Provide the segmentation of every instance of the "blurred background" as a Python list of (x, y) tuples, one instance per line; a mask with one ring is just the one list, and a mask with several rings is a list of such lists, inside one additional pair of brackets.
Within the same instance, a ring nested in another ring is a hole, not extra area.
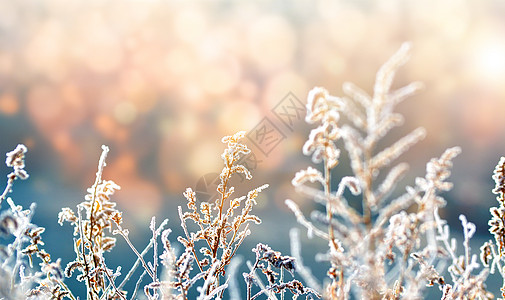
[[(256, 213), (265, 223), (252, 229), (253, 234), (242, 248), (242, 256), (253, 260), (252, 247), (260, 240), (277, 249), (287, 250), (287, 231), (297, 223), (283, 203), (286, 198), (295, 199), (307, 213), (316, 206), (310, 200), (296, 194), (290, 184), (295, 172), (311, 163), (300, 151), (311, 127), (303, 121), (307, 92), (314, 86), (325, 86), (333, 95), (342, 96), (342, 82), (350, 81), (371, 93), (376, 71), (406, 40), (413, 44), (411, 59), (398, 73), (393, 87), (400, 87), (412, 81), (423, 81), (427, 89), (400, 105), (398, 110), (406, 116), (405, 126), (392, 132), (392, 142), (420, 125), (427, 129), (428, 137), (399, 160), (411, 163), (411, 173), (401, 182), (411, 185), (414, 178), (425, 174), (425, 163), (451, 146), (460, 145), (464, 151), (456, 160), (452, 177), (455, 187), (446, 197), (449, 206), (442, 213), (450, 222), (455, 235), (461, 235), (458, 217), (461, 212), (476, 224), (481, 241), (492, 237), (487, 232), (488, 208), (495, 205), (491, 175), (495, 165), (505, 150), (505, 2), (496, 0), (358, 1), (274, 1), (52, 0), (0, 1), (0, 153), (6, 153), (22, 142), (29, 148), (26, 168), (32, 177), (24, 182), (16, 182), (12, 196), (20, 204), (38, 203), (35, 223), (48, 228), (45, 237), (48, 251), (65, 262), (72, 260), (72, 244), (60, 242), (71, 239), (72, 228), (56, 224), (61, 207), (73, 207), (83, 200), (86, 190), (93, 183), (102, 143), (111, 147), (104, 176), (123, 187), (115, 197), (133, 240), (143, 249), (151, 216), (168, 217), (175, 236), (181, 231), (175, 208), (186, 203), (181, 193), (188, 187), (196, 189), (203, 198), (214, 195), (216, 174), (222, 169), (222, 137), (243, 129), (251, 132), (264, 126), (275, 129), (275, 142), (263, 146), (251, 133), (245, 141), (255, 154), (247, 159), (254, 178), (249, 182), (236, 179), (241, 193), (267, 182), (271, 187), (260, 197)], [(111, 257), (111, 265), (132, 259), (124, 242), (118, 245), (128, 255)], [(349, 174), (345, 155), (335, 178)], [(2, 164), (1, 175), (10, 171)]]

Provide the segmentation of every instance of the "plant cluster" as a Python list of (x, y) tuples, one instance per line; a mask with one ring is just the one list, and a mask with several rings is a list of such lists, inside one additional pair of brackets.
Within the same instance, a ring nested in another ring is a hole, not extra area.
[[(422, 299), (428, 286), (438, 286), (442, 299), (489, 299), (494, 296), (486, 290), (485, 279), (497, 269), (503, 278), (502, 297), (505, 297), (505, 157), (501, 158), (493, 174), (498, 206), (491, 208), (490, 232), (496, 241), (488, 241), (480, 249), (481, 265), (476, 254), (471, 254), (470, 241), (477, 228), (464, 215), (460, 216), (464, 237), (462, 251), (458, 250), (447, 223), (437, 212), (447, 204), (441, 194), (453, 188), (449, 179), (453, 160), (461, 151), (459, 147), (450, 148), (427, 163), (425, 177), (419, 177), (403, 191), (396, 188), (409, 169), (407, 163), (396, 163), (399, 157), (425, 137), (425, 129), (419, 128), (386, 147), (382, 147), (393, 128), (403, 125), (404, 117), (394, 111), (396, 106), (422, 88), (421, 83), (413, 83), (391, 92), (394, 76), (399, 67), (407, 61), (410, 45), (405, 43), (378, 71), (372, 96), (350, 82), (343, 85), (344, 97), (331, 96), (325, 88), (316, 87), (308, 93), (306, 122), (316, 124), (303, 147), (303, 154), (311, 156), (313, 164), (295, 174), (292, 183), (299, 192), (313, 199), (319, 207), (308, 218), (294, 201), (285, 201), (307, 233), (308, 237), (323, 239), (329, 248), (315, 259), (328, 263), (326, 278), (321, 282), (303, 262), (299, 231), (294, 227), (290, 232), (291, 256), (285, 255), (260, 242), (253, 250), (255, 262), (246, 261), (249, 271), (242, 274), (247, 290), (241, 294), (236, 280), (241, 261), (237, 251), (251, 231), (251, 224), (259, 225), (262, 221), (253, 212), (258, 196), (269, 185), (265, 184), (237, 197), (231, 182), (233, 175), (252, 179), (250, 171), (238, 162), (251, 151), (242, 141), (246, 133), (242, 131), (222, 139), (226, 147), (222, 155), (224, 166), (220, 174), (216, 198), (201, 202), (190, 187), (184, 193), (187, 209), (178, 206), (179, 219), (184, 235), (176, 237), (182, 251), (172, 245), (167, 218), (159, 224), (152, 218), (149, 227), (152, 234), (148, 244), (141, 251), (130, 241), (128, 229), (123, 227), (123, 216), (113, 199), (114, 193), (121, 188), (113, 181), (102, 179), (109, 147), (103, 146), (94, 182), (84, 199), (75, 209), (63, 208), (57, 217), (60, 225), (68, 223), (73, 227), (73, 244), (75, 258), (61, 268), (62, 259), (53, 260), (43, 247), (42, 233), (46, 230), (31, 222), (35, 209), (35, 203), (25, 210), (8, 196), (16, 179), (28, 179), (24, 161), (27, 148), (22, 144), (6, 155), (6, 165), (14, 169), (7, 177), (7, 185), (0, 197), (0, 209), (5, 200), (8, 206), (0, 213), (0, 234), (4, 241), (0, 248), (0, 299), (162, 299), (190, 299), (197, 295), (200, 300), (230, 298), (251, 300), (261, 298), (284, 300), (289, 293), (294, 300), (302, 296), (308, 299)], [(126, 273), (120, 265), (113, 269), (106, 262), (107, 254), (115, 249), (117, 236), (122, 237), (136, 256), (136, 260)], [(336, 181), (334, 171), (340, 160), (340, 143), (348, 154), (352, 173)], [(74, 275), (86, 288), (86, 295), (75, 296), (63, 280)], [(140, 267), (141, 273), (132, 289), (125, 288)]]
[[(391, 89), (396, 70), (407, 61), (410, 45), (406, 43), (378, 70), (372, 96), (350, 82), (343, 85), (344, 97), (331, 96), (326, 89), (317, 87), (310, 91), (308, 97), (306, 122), (319, 125), (311, 133), (303, 148), (303, 154), (312, 156), (313, 164), (322, 164), (321, 168), (310, 167), (297, 173), (291, 182), (298, 190), (324, 206), (324, 214), (317, 210), (312, 213), (310, 220), (304, 216), (297, 204), (288, 199), (286, 203), (310, 237), (314, 235), (327, 241), (329, 250), (318, 258), (330, 263), (327, 274), (329, 278), (323, 291), (325, 299), (349, 299), (351, 295), (363, 299), (422, 299), (426, 285), (438, 285), (442, 291), (442, 299), (486, 299), (491, 296), (486, 290), (484, 283), (489, 271), (486, 267), (480, 271), (476, 255), (471, 255), (469, 240), (475, 232), (475, 225), (460, 215), (464, 233), (463, 254), (457, 255), (455, 240), (450, 238), (448, 224), (438, 216), (438, 210), (447, 204), (439, 193), (449, 191), (453, 185), (447, 181), (450, 174), (453, 159), (462, 151), (457, 147), (447, 149), (441, 156), (428, 162), (425, 176), (417, 178), (412, 186), (407, 186), (400, 196), (392, 197), (399, 182), (408, 171), (407, 163), (395, 163), (399, 157), (422, 139), (426, 134), (424, 128), (418, 128), (385, 148), (380, 147), (392, 129), (403, 124), (404, 118), (393, 110), (397, 105), (421, 89), (422, 85), (416, 82), (392, 91)], [(341, 141), (346, 149), (353, 175), (341, 178), (335, 189), (332, 185), (332, 172), (339, 162), (340, 152), (336, 144)], [(497, 241), (502, 241), (503, 218), (498, 209), (493, 209), (494, 219), (490, 222)], [(352, 200), (360, 205), (351, 205), (344, 195), (347, 187), (353, 196)], [(449, 281), (442, 276), (444, 263), (449, 265), (447, 270), (453, 280)], [(322, 286), (308, 272), (304, 272), (307, 281)], [(489, 245), (486, 259), (495, 252)], [(339, 125), (341, 115), (345, 116), (347, 121)], [(320, 185), (321, 189), (314, 188), (314, 184)], [(500, 262), (501, 256), (494, 261)]]

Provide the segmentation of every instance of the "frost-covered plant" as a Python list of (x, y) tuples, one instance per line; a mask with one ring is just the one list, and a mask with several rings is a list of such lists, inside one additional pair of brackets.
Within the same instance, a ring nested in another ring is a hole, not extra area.
[[(32, 204), (29, 209), (24, 209), (13, 201), (7, 194), (12, 191), (13, 182), (17, 179), (25, 180), (29, 177), (28, 173), (24, 170), (25, 164), (24, 160), (27, 150), (26, 146), (19, 144), (14, 150), (6, 154), (6, 165), (13, 168), (13, 172), (7, 175), (7, 185), (0, 198), (0, 207), (5, 198), (10, 208), (1, 212), (0, 219), (0, 235), (11, 242), (0, 248), (0, 299), (20, 299), (25, 298), (36, 299), (41, 298), (62, 299), (66, 297), (76, 299), (63, 282), (63, 272), (60, 266), (60, 259), (53, 261), (48, 253), (42, 248), (44, 244), (41, 235), (46, 229), (36, 225), (31, 222), (36, 205)], [(39, 263), (40, 268), (34, 267), (34, 255)]]
[[(104, 253), (111, 250), (115, 246), (116, 240), (113, 236), (107, 235), (107, 230), (111, 234), (113, 223), (121, 224), (121, 213), (115, 208), (116, 203), (111, 201), (111, 197), (120, 187), (112, 181), (102, 179), (103, 170), (106, 164), (105, 162), (109, 147), (102, 146), (103, 151), (99, 161), (98, 169), (94, 184), (90, 187), (84, 201), (77, 206), (77, 214), (69, 208), (63, 208), (58, 217), (59, 224), (63, 226), (63, 222), (69, 222), (74, 228), (74, 248), (76, 255), (76, 259), (68, 263), (65, 272), (66, 277), (71, 277), (75, 270), (79, 270), (80, 274), (76, 277), (78, 281), (84, 281), (86, 285), (88, 299), (100, 299), (105, 296), (108, 299), (126, 299), (125, 292), (116, 287), (115, 280), (120, 274), (119, 269), (115, 272), (107, 267), (105, 261)], [(81, 215), (84, 210), (85, 216)]]
[(481, 260), (484, 265), (491, 267), (491, 273), (494, 273), (497, 268), (503, 280), (503, 285), (501, 289), (501, 296), (505, 298), (505, 272), (503, 263), (505, 250), (505, 157), (501, 157), (501, 158), (496, 166), (492, 177), (495, 182), (495, 188), (491, 191), (497, 195), (496, 199), (499, 203), (498, 207), (491, 207), (490, 210), (492, 217), (489, 221), (489, 232), (495, 237), (495, 244), (491, 241), (486, 242), (481, 248)]
[[(79, 270), (78, 280), (86, 283), (88, 299), (126, 299), (127, 293), (122, 289), (138, 266), (142, 265), (144, 271), (138, 279), (131, 298), (135, 297), (145, 275), (151, 278), (151, 282), (144, 286), (144, 293), (148, 299), (187, 299), (189, 290), (200, 278), (205, 282), (199, 287), (200, 299), (210, 299), (222, 295), (228, 284), (223, 278), (226, 268), (245, 238), (250, 234), (249, 222), (258, 224), (262, 221), (251, 213), (260, 192), (268, 186), (266, 184), (252, 190), (245, 196), (233, 198), (234, 188), (229, 185), (230, 178), (237, 173), (244, 174), (247, 179), (251, 179), (252, 175), (246, 167), (237, 163), (243, 154), (247, 154), (251, 151), (239, 141), (244, 137), (245, 132), (239, 132), (232, 136), (225, 136), (222, 141), (228, 146), (223, 153), (224, 167), (220, 176), (221, 182), (216, 189), (219, 195), (213, 203), (201, 202), (198, 209), (196, 195), (189, 187), (184, 193), (189, 211), (184, 213), (180, 206), (178, 210), (185, 236), (177, 238), (184, 248), (183, 253), (177, 256), (168, 238), (171, 229), (163, 230), (169, 220), (164, 220), (158, 228), (154, 216), (150, 225), (152, 237), (148, 246), (140, 253), (130, 240), (128, 230), (122, 227), (122, 213), (116, 209), (116, 204), (110, 198), (119, 187), (112, 181), (102, 179), (108, 147), (104, 146), (95, 181), (84, 201), (77, 206), (77, 213), (65, 207), (59, 215), (60, 224), (66, 221), (71, 223), (74, 227), (76, 259), (68, 264), (64, 274), (71, 276), (74, 270)], [(116, 240), (109, 233), (121, 235), (136, 255), (138, 259), (120, 284), (115, 282), (121, 275), (119, 267), (115, 272), (106, 266), (104, 254), (114, 248)], [(144, 256), (152, 247), (153, 259), (147, 262)], [(163, 253), (158, 256), (158, 239), (161, 235)], [(163, 269), (166, 275), (165, 279), (159, 279)], [(194, 224), (187, 224), (190, 219)]]
[[(225, 273), (225, 268), (229, 263), (243, 241), (250, 233), (249, 226), (250, 221), (260, 225), (261, 221), (257, 216), (250, 214), (256, 203), (256, 199), (261, 191), (269, 186), (266, 184), (252, 190), (245, 196), (232, 198), (234, 187), (230, 186), (230, 179), (235, 174), (243, 174), (247, 180), (252, 178), (250, 171), (243, 165), (237, 164), (242, 155), (250, 154), (250, 149), (239, 141), (246, 135), (243, 130), (231, 136), (226, 136), (222, 140), (227, 146), (222, 155), (224, 166), (220, 174), (220, 182), (217, 187), (218, 197), (212, 202), (201, 202), (198, 209), (197, 204), (196, 193), (189, 187), (184, 194), (187, 201), (188, 212), (183, 213), (180, 206), (179, 211), (181, 223), (186, 236), (177, 238), (192, 254), (200, 271), (205, 273), (206, 278), (212, 278), (211, 284), (206, 285), (206, 296), (223, 285), (220, 279)], [(191, 232), (187, 223), (190, 219), (196, 226), (196, 231)], [(203, 246), (197, 244), (200, 240)], [(201, 252), (201, 257), (196, 252)]]
[[(314, 296), (321, 299), (321, 295), (313, 289), (306, 287), (299, 281), (295, 279), (285, 282), (284, 279), (284, 269), (293, 276), (296, 269), (295, 257), (284, 256), (279, 252), (273, 250), (267, 245), (260, 243), (252, 250), (256, 255), (256, 260), (253, 266), (249, 265), (250, 273), (242, 273), (247, 286), (247, 300), (252, 300), (264, 294), (271, 298), (276, 298), (274, 294), (280, 294), (282, 300), (287, 290), (292, 294), (294, 299), (301, 295), (306, 295), (310, 297)], [(266, 276), (268, 284), (264, 285), (256, 274), (256, 270), (260, 270)], [(262, 289), (252, 296), (252, 288), (254, 284), (258, 285)], [(278, 268), (279, 273), (275, 272)]]
[[(315, 123), (319, 126), (312, 130), (303, 148), (303, 154), (312, 156), (312, 161), (316, 164), (322, 163), (322, 172), (312, 166), (297, 173), (292, 182), (296, 189), (325, 205), (325, 213), (313, 212), (312, 220), (308, 220), (293, 201), (286, 199), (286, 204), (295, 214), (299, 222), (307, 228), (309, 236), (315, 235), (327, 241), (329, 249), (321, 258), (330, 262), (330, 267), (327, 274), (330, 280), (324, 290), (324, 297), (334, 299), (348, 299), (351, 293), (362, 299), (420, 299), (426, 282), (430, 284), (438, 283), (443, 291), (443, 299), (471, 299), (487, 296), (483, 283), (487, 274), (486, 270), (474, 277), (471, 273), (479, 266), (475, 256), (470, 256), (468, 240), (475, 231), (474, 225), (461, 218), (465, 233), (465, 255), (457, 257), (455, 244), (450, 244), (448, 228), (438, 216), (437, 210), (445, 205), (445, 200), (437, 194), (450, 190), (453, 185), (446, 181), (449, 176), (453, 158), (461, 152), (458, 147), (446, 150), (440, 158), (431, 160), (427, 165), (425, 178), (417, 178), (413, 187), (408, 186), (403, 194), (395, 199), (390, 197), (397, 184), (407, 172), (408, 164), (401, 163), (391, 166), (400, 156), (425, 136), (425, 130), (420, 127), (382, 150), (378, 146), (393, 128), (403, 124), (403, 116), (394, 112), (394, 107), (423, 87), (420, 83), (412, 83), (394, 91), (390, 91), (396, 70), (408, 60), (409, 44), (405, 44), (378, 71), (372, 97), (352, 83), (345, 83), (343, 87), (346, 97), (331, 96), (324, 88), (317, 87), (310, 91), (308, 97), (306, 121), (311, 124)], [(353, 174), (342, 178), (336, 189), (332, 187), (332, 171), (338, 164), (340, 153), (336, 143), (341, 139), (349, 157)], [(454, 284), (448, 284), (439, 274), (443, 271), (439, 264), (447, 260), (452, 264), (449, 270)], [(345, 187), (360, 200), (359, 210), (350, 205), (344, 197)], [(342, 125), (338, 124), (341, 113), (350, 121)], [(322, 191), (312, 188), (307, 182), (321, 184)], [(307, 282), (314, 282), (314, 278), (308, 276)], [(384, 177), (379, 175), (389, 168)]]
[(7, 175), (8, 180), (5, 188), (3, 192), (0, 196), (0, 206), (5, 198), (6, 198), (8, 193), (12, 191), (12, 186), (15, 180), (19, 178), (19, 179), (24, 180), (29, 177), (28, 173), (24, 170), (25, 164), (24, 160), (25, 154), (27, 150), (26, 146), (22, 144), (18, 144), (16, 148), (12, 151), (8, 152), (6, 155), (6, 165), (13, 168), (13, 171)]

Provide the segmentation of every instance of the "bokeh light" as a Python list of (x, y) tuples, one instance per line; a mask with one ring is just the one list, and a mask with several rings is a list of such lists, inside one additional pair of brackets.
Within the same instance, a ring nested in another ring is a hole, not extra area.
[(505, 76), (505, 43), (502, 41), (484, 41), (481, 43), (477, 44), (475, 51), (475, 58), (474, 56), (475, 64), (475, 68), (479, 74), (478, 75), (482, 76), (484, 80), (488, 81), (492, 81), (499, 80)]

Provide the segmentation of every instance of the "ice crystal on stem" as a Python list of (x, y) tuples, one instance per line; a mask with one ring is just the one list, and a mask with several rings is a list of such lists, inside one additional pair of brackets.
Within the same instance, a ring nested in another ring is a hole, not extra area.
[[(273, 250), (267, 245), (259, 243), (252, 250), (256, 255), (256, 260), (253, 266), (250, 267), (250, 273), (242, 273), (247, 286), (247, 300), (252, 300), (265, 293), (270, 298), (276, 299), (275, 294), (280, 294), (282, 300), (284, 297), (284, 293), (289, 290), (293, 295), (293, 299), (295, 299), (300, 295), (314, 296), (318, 298), (322, 298), (320, 294), (312, 288), (304, 287), (302, 283), (295, 279), (284, 283), (284, 275), (283, 271), (285, 270), (293, 276), (296, 268), (295, 258), (288, 256), (284, 256), (279, 252)], [(259, 279), (256, 274), (256, 270), (260, 269), (265, 276), (266, 276), (268, 284), (265, 286), (261, 284)], [(260, 291), (253, 295), (252, 294), (252, 288), (255, 283), (262, 288)], [(279, 274), (274, 270), (279, 268)]]
[(24, 160), (27, 150), (26, 146), (22, 144), (18, 144), (16, 148), (6, 154), (6, 163), (7, 167), (12, 167), (14, 171), (7, 175), (8, 180), (7, 185), (3, 192), (0, 196), (0, 205), (7, 196), (7, 194), (11, 191), (14, 180), (18, 179), (24, 180), (29, 177), (28, 173), (24, 170), (25, 164)]

